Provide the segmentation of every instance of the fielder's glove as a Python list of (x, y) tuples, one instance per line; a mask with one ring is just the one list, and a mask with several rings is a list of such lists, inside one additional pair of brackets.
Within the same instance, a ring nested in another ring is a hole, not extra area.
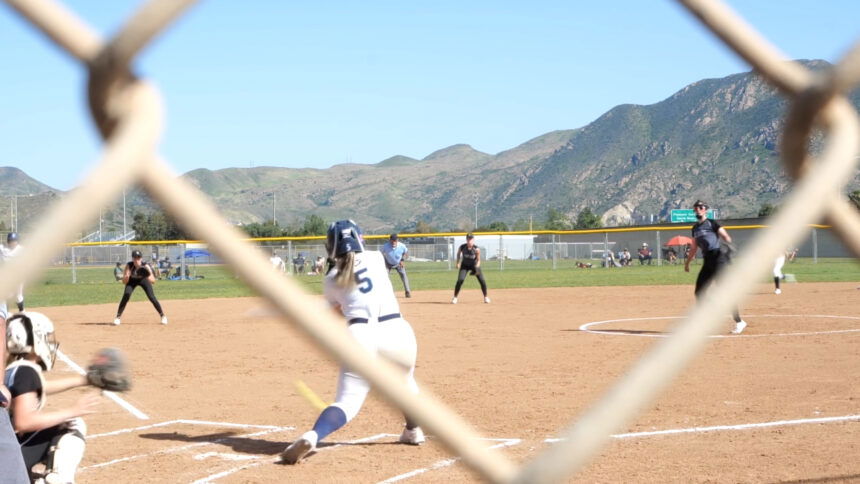
[(121, 351), (115, 348), (104, 348), (96, 354), (91, 364), (88, 366), (86, 375), (88, 384), (104, 390), (116, 392), (121, 392), (128, 391), (131, 387), (131, 377), (126, 360)]

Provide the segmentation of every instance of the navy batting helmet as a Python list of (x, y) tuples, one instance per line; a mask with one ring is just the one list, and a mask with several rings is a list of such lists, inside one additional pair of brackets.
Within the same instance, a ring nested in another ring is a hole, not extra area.
[(13, 241), (17, 242), (19, 240), (19, 236), (17, 232), (9, 232), (7, 236), (7, 243), (13, 242)]
[(341, 220), (331, 224), (328, 230), (327, 235), (326, 248), (329, 258), (334, 258), (345, 254), (349, 252), (363, 252), (362, 230), (351, 220)]

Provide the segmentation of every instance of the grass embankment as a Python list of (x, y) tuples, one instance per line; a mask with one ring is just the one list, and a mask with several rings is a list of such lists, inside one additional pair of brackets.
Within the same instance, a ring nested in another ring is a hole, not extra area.
[[(558, 261), (556, 270), (552, 270), (550, 261), (507, 261), (503, 270), (499, 270), (499, 261), (487, 261), (482, 265), (490, 290), (504, 288), (655, 285), (694, 284), (700, 265), (693, 266), (690, 273), (684, 273), (683, 265), (641, 266), (637, 263), (629, 267), (608, 269), (597, 267), (590, 269), (573, 268), (571, 261)], [(77, 268), (76, 275), (77, 283), (73, 285), (71, 268), (52, 268), (47, 270), (41, 282), (34, 285), (26, 291), (27, 305), (31, 307), (117, 303), (122, 294), (123, 284), (113, 281), (112, 267)], [(198, 266), (195, 273), (205, 278), (197, 280), (160, 280), (154, 287), (159, 300), (254, 296), (253, 292), (228, 269), (222, 266)], [(811, 259), (801, 259), (785, 265), (784, 272), (794, 274), (798, 282), (833, 282), (860, 281), (860, 266), (855, 259), (820, 259), (816, 265)], [(413, 262), (406, 267), (413, 290), (453, 289), (457, 271), (448, 271), (446, 263), (423, 263)], [(322, 291), (321, 276), (303, 276), (293, 278), (310, 292), (318, 294)], [(402, 287), (398, 275), (392, 271), (391, 278), (396, 291), (401, 291)], [(142, 290), (135, 290), (132, 301), (146, 300)], [(471, 276), (463, 287), (477, 288), (476, 282)], [(771, 280), (766, 274), (760, 281), (765, 282)]]

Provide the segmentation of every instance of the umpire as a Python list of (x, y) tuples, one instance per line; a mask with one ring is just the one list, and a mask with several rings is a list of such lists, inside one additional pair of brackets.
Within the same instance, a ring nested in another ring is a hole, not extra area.
[(407, 258), (408, 248), (403, 244), (399, 242), (398, 234), (392, 233), (389, 238), (389, 241), (383, 245), (381, 251), (385, 260), (386, 268), (390, 271), (393, 267), (399, 274), (405, 289), (405, 298), (411, 298), (411, 292), (407, 274), (405, 270), (404, 262)]
[[(712, 280), (721, 271), (723, 267), (729, 264), (732, 240), (726, 229), (717, 222), (707, 218), (708, 204), (698, 199), (692, 206), (698, 221), (692, 228), (692, 234), (693, 240), (685, 264), (685, 271), (689, 273), (691, 261), (695, 258), (698, 248), (702, 248), (703, 260), (703, 266), (696, 280), (695, 294), (698, 299)], [(741, 319), (738, 309), (734, 308), (733, 317), (736, 324), (732, 334), (739, 334), (746, 328), (747, 323)]]

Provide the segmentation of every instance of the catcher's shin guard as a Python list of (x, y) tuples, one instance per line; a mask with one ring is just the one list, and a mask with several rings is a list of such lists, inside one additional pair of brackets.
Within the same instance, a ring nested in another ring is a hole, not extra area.
[(58, 436), (51, 447), (46, 468), (47, 472), (45, 479), (45, 483), (57, 482), (68, 483), (75, 482), (75, 475), (85, 450), (86, 423), (80, 417), (70, 420), (67, 424), (67, 431)]

